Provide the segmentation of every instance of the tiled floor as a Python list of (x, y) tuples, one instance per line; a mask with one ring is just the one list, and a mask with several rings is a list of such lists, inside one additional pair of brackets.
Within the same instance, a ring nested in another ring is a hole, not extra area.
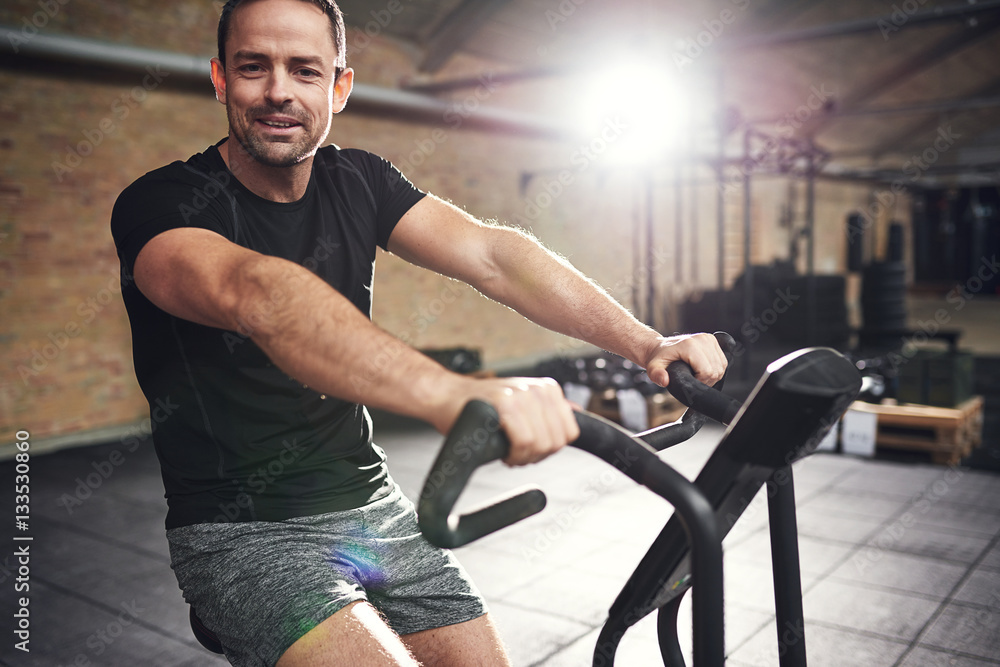
[[(808, 661), (812, 667), (919, 667), (1000, 665), (1000, 476), (990, 473), (817, 454), (795, 465)], [(165, 508), (156, 463), (147, 445), (133, 451), (121, 443), (67, 450), (32, 460), (30, 595), (31, 653), (14, 651), (11, 631), (16, 563), (8, 547), (1, 552), (0, 586), (2, 590), (0, 665), (62, 665), (161, 666), (225, 664), (199, 647), (189, 631), (185, 607), (169, 567), (162, 522)], [(597, 632), (617, 592), (671, 511), (665, 502), (592, 457), (572, 449), (533, 467), (511, 470), (500, 466), (479, 472), (462, 502), (473, 502), (523, 483), (536, 483), (548, 493), (549, 505), (542, 515), (457, 551), (488, 598), (516, 666), (589, 666)], [(765, 498), (759, 495), (726, 540), (726, 639), (729, 666), (742, 667), (777, 665), (778, 641), (774, 623)], [(377, 427), (376, 437), (389, 453), (391, 469), (402, 486), (415, 497), (441, 438), (422, 427)], [(628, 632), (617, 656), (619, 666), (659, 665), (653, 617), (648, 617)], [(708, 428), (694, 440), (666, 452), (663, 457), (689, 477), (695, 475), (722, 432)], [(12, 463), (0, 464), (4, 507), (11, 507)], [(690, 646), (689, 603), (681, 619), (683, 645)], [(11, 545), (11, 527), (3, 528), (2, 540)]]

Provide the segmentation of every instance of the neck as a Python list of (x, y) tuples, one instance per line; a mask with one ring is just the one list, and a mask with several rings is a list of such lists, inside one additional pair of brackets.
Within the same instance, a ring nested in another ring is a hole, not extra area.
[(218, 149), (226, 165), (243, 186), (260, 197), (279, 203), (288, 203), (297, 201), (303, 197), (309, 182), (313, 161), (312, 156), (295, 165), (288, 167), (273, 167), (262, 164), (252, 157), (231, 135)]

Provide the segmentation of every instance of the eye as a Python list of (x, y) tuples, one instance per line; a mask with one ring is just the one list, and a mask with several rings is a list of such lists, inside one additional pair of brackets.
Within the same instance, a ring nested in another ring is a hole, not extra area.
[(304, 77), (309, 78), (319, 77), (320, 76), (319, 72), (311, 69), (303, 68), (298, 71), (299, 74)]
[(241, 72), (249, 74), (253, 74), (262, 72), (263, 68), (257, 64), (246, 64), (238, 68)]

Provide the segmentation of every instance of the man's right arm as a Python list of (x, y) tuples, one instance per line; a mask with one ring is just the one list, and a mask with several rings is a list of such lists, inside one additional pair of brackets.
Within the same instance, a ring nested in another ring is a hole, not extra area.
[(447, 433), (467, 400), (480, 397), (496, 406), (512, 443), (511, 464), (537, 461), (576, 437), (576, 424), (557, 384), (552, 381), (518, 378), (482, 381), (456, 375), (376, 326), (346, 298), (306, 268), (292, 262), (245, 249), (210, 231), (197, 228), (178, 228), (161, 233), (146, 243), (136, 258), (134, 269), (135, 286), (156, 306), (177, 317), (215, 328), (248, 333), (274, 364), (290, 376), (321, 393), (425, 420)]

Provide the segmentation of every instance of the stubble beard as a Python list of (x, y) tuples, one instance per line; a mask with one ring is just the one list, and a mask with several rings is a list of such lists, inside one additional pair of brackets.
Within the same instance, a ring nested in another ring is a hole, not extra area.
[[(256, 161), (266, 166), (280, 168), (292, 167), (313, 156), (319, 147), (322, 137), (314, 137), (309, 132), (309, 126), (297, 115), (286, 111), (256, 107), (249, 109), (243, 114), (239, 115), (227, 103), (227, 115), (232, 133), (246, 153)], [(306, 136), (298, 141), (266, 140), (255, 127), (255, 119), (270, 113), (292, 116), (301, 122), (301, 127)]]

